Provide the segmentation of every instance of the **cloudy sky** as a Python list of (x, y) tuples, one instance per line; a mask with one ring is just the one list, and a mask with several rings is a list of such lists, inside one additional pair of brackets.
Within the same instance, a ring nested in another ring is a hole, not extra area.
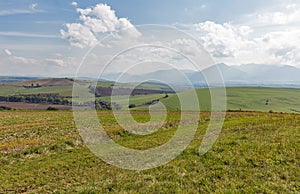
[[(80, 61), (88, 49), (95, 45), (105, 35), (131, 28), (130, 35), (138, 37), (140, 33), (137, 26), (145, 24), (157, 24), (175, 27), (193, 36), (210, 54), (216, 63), (225, 63), (229, 65), (254, 64), (268, 64), (300, 66), (300, 1), (258, 0), (247, 1), (233, 0), (218, 1), (214, 0), (166, 0), (162, 1), (154, 0), (148, 1), (132, 0), (124, 2), (119, 0), (95, 1), (28, 0), (7, 0), (0, 2), (0, 75), (70, 76), (74, 75)], [(190, 44), (186, 40), (184, 44)]]

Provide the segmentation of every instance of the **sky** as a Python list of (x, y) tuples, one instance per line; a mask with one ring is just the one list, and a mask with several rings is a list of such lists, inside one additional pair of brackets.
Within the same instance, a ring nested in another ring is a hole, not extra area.
[[(95, 1), (28, 0), (7, 0), (0, 2), (0, 75), (31, 76), (71, 76), (75, 74), (82, 59), (88, 50), (105, 36), (125, 31), (130, 28), (129, 36), (140, 37), (139, 26), (147, 24), (155, 24), (174, 27), (191, 35), (211, 56), (216, 63), (224, 63), (230, 65), (255, 64), (288, 65), (300, 67), (300, 1), (258, 0), (247, 1), (233, 0), (220, 1), (216, 0), (166, 0), (162, 1), (155, 0), (147, 1), (135, 0), (123, 1), (117, 0)], [(193, 43), (183, 40), (179, 41), (178, 37), (174, 42), (180, 42), (181, 46), (193, 48)], [(188, 68), (183, 65), (182, 69)]]

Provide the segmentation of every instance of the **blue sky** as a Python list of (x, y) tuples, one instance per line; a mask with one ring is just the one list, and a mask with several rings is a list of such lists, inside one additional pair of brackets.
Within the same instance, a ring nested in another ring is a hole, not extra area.
[[(281, 1), (275, 0), (263, 1), (257, 0), (251, 1), (229, 0), (220, 1), (214, 0), (190, 0), (184, 1), (180, 0), (148, 1), (135, 0), (123, 1), (118, 0), (96, 1), (69, 1), (53, 0), (49, 1), (43, 0), (8, 0), (0, 2), (0, 66), (1, 70), (0, 75), (63, 75), (70, 74), (76, 67), (75, 62), (79, 60), (73, 57), (75, 52), (81, 57), (83, 46), (80, 48), (70, 41), (74, 29), (68, 28), (66, 24), (79, 24), (84, 26), (85, 21), (80, 19), (80, 16), (89, 16), (78, 12), (76, 8), (93, 8), (98, 4), (106, 4), (114, 11), (117, 18), (125, 18), (134, 26), (144, 24), (159, 24), (175, 26), (192, 34), (211, 54), (217, 62), (224, 62), (230, 65), (234, 65), (250, 63), (287, 65), (300, 66), (299, 45), (300, 15), (300, 1)], [(93, 29), (89, 29), (93, 35), (97, 35)], [(66, 32), (64, 37), (61, 30)], [(261, 49), (259, 53), (254, 51)]]
[[(109, 5), (115, 10), (118, 17), (122, 17), (129, 18), (132, 23), (137, 25), (142, 24), (170, 24), (178, 22), (181, 23), (196, 23), (208, 20), (219, 22), (233, 21), (246, 14), (252, 13), (258, 9), (262, 9), (280, 1), (242, 1), (236, 0), (212, 1), (190, 0), (186, 1), (178, 0), (168, 0), (162, 1), (156, 0), (148, 1), (132, 0), (125, 2), (117, 0), (111, 1), (77, 1), (79, 7), (83, 8), (93, 6), (98, 3), (105, 3)], [(77, 16), (76, 9), (71, 4), (72, 1), (50, 0), (52, 1), (30, 0), (19, 1), (17, 0), (0, 1), (0, 15), (1, 31), (22, 31), (36, 33), (44, 33), (59, 34), (59, 30), (64, 23), (73, 22)], [(31, 8), (33, 4), (37, 4), (35, 11)]]

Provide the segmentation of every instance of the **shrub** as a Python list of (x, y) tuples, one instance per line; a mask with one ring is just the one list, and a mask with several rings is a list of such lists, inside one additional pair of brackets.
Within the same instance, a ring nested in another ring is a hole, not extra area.
[(54, 111), (59, 110), (57, 108), (53, 107), (48, 107), (47, 110), (50, 111)]
[(128, 108), (135, 108), (137, 106), (134, 104), (130, 104)]
[(0, 110), (12, 110), (12, 108), (4, 106), (0, 106)]

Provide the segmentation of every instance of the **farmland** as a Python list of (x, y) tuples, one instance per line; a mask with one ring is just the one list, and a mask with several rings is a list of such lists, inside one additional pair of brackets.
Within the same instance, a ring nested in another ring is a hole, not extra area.
[[(0, 193), (19, 192), (35, 193), (40, 192), (96, 192), (104, 193), (111, 192), (115, 193), (124, 192), (134, 193), (141, 192), (149, 192), (156, 193), (160, 192), (203, 193), (213, 192), (222, 193), (226, 192), (231, 193), (297, 193), (300, 189), (300, 173), (299, 169), (300, 153), (300, 115), (296, 114), (267, 113), (255, 112), (229, 112), (226, 117), (222, 132), (211, 150), (203, 156), (198, 156), (198, 149), (209, 121), (209, 114), (204, 112), (200, 116), (200, 123), (194, 139), (186, 150), (174, 160), (163, 166), (153, 169), (142, 171), (130, 171), (117, 168), (103, 162), (89, 151), (83, 144), (75, 126), (71, 111), (0, 111), (0, 138), (1, 142), (0, 151), (1, 156), (0, 179)], [(179, 118), (180, 114), (176, 112), (169, 112), (165, 125), (155, 133), (145, 136), (136, 136), (124, 131), (116, 122), (110, 111), (102, 111), (97, 113), (108, 135), (121, 145), (137, 149), (145, 149), (163, 144), (171, 138), (176, 129), (176, 122)], [(147, 112), (137, 111), (132, 115), (141, 122), (148, 120), (149, 116)]]
[[(0, 95), (4, 99), (11, 96), (20, 98), (21, 102), (0, 102), (3, 109), (0, 113), (0, 193), (16, 193), (59, 192), (70, 193), (78, 192), (85, 193), (118, 193), (122, 192), (133, 193), (225, 193), (297, 193), (300, 189), (300, 173), (299, 169), (300, 153), (300, 114), (297, 114), (300, 109), (300, 89), (283, 88), (241, 87), (226, 87), (227, 107), (227, 113), (221, 133), (214, 145), (205, 155), (199, 156), (199, 149), (210, 120), (211, 95), (208, 89), (202, 88), (196, 90), (202, 112), (199, 116), (199, 124), (193, 140), (183, 152), (168, 164), (150, 170), (134, 171), (120, 169), (106, 163), (92, 153), (82, 141), (74, 121), (72, 107), (59, 104), (27, 103), (22, 100), (32, 100), (56, 98), (63, 100), (71, 100), (72, 86), (70, 80), (51, 80), (32, 81), (0, 85)], [(173, 94), (165, 85), (146, 83), (138, 86), (137, 94), (129, 96), (129, 104), (133, 105), (130, 112), (137, 122), (146, 123), (151, 117), (148, 112), (149, 104), (154, 108), (158, 105), (150, 103), (158, 100), (164, 104), (168, 111), (166, 119), (161, 127), (155, 132), (149, 135), (137, 135), (123, 129), (118, 123), (112, 111), (97, 111), (98, 118), (109, 137), (122, 146), (139, 150), (145, 150), (163, 145), (173, 137), (176, 131), (181, 117), (178, 97), (183, 96), (189, 98), (193, 91), (187, 90)], [(112, 96), (100, 96), (95, 98), (97, 103), (103, 103), (109, 108), (111, 100), (123, 109), (128, 109), (128, 100), (126, 95)], [(98, 82), (101, 87), (111, 92), (111, 87), (119, 88), (122, 92), (131, 87), (131, 84), (126, 84), (107, 82)], [(82, 82), (79, 89), (89, 93), (90, 86), (88, 82)], [(73, 99), (78, 103), (84, 103), (89, 97)], [(50, 106), (62, 110), (56, 111), (44, 111)], [(194, 110), (194, 104), (190, 104), (186, 109)], [(121, 110), (117, 114), (128, 114)], [(163, 113), (158, 111), (153, 113), (159, 115)], [(198, 114), (191, 111), (187, 114)], [(189, 122), (183, 122), (184, 127)], [(146, 90), (150, 93), (143, 94)], [(24, 83), (29, 84), (24, 87)]]
[[(227, 110), (236, 110), (257, 111), (270, 112), (268, 111), (281, 112), (294, 112), (300, 110), (300, 89), (282, 88), (276, 88), (254, 87), (226, 87), (227, 106)], [(196, 92), (197, 93), (201, 110), (210, 110), (211, 102), (211, 96), (209, 90), (205, 88), (203, 89), (197, 89)], [(175, 110), (180, 109), (180, 104), (176, 95), (171, 94), (169, 98), (161, 100), (166, 106), (168, 110)], [(178, 94), (187, 97), (190, 95), (191, 91), (187, 91)], [(191, 110), (193, 105), (190, 106)]]
[[(137, 86), (133, 92), (129, 97), (129, 103), (127, 101), (127, 96), (134, 86), (134, 83), (117, 83), (106, 81), (97, 82), (97, 87), (91, 91), (91, 81), (86, 81), (82, 80), (75, 83), (78, 89), (85, 94), (91, 95), (95, 89), (96, 99), (99, 100), (110, 103), (111, 101), (119, 105), (124, 109), (128, 108), (129, 104), (135, 105), (134, 110), (147, 110), (150, 102), (158, 99), (166, 106), (167, 110), (175, 111), (180, 109), (180, 103), (177, 96), (182, 96), (188, 98), (193, 92), (193, 90), (186, 90), (180, 91), (175, 94), (173, 92), (169, 87), (163, 84), (155, 83), (143, 83)], [(275, 112), (285, 112), (289, 113), (294, 112), (300, 112), (300, 89), (294, 88), (279, 88), (257, 87), (227, 87), (226, 90), (227, 106), (227, 110)], [(47, 79), (33, 80), (21, 82), (13, 82), (0, 85), (0, 97), (6, 97), (11, 96), (22, 97), (38, 95), (50, 96), (57, 95), (61, 102), (67, 101), (61, 105), (67, 105), (71, 103), (72, 90), (74, 82), (72, 79), (62, 78), (55, 78), (51, 79)], [(206, 111), (210, 111), (211, 103), (211, 97), (210, 90), (206, 88), (200, 88), (196, 90), (201, 110)], [(84, 104), (87, 101), (91, 98), (78, 98), (74, 97), (72, 101)], [(112, 88), (115, 88), (115, 94), (127, 94), (116, 96), (111, 100), (111, 95)], [(190, 104), (190, 107), (185, 107), (188, 109), (194, 110), (194, 104)], [(16, 103), (14, 107), (18, 108)], [(164, 98), (167, 93), (168, 97)], [(218, 90), (216, 87), (214, 90)]]

